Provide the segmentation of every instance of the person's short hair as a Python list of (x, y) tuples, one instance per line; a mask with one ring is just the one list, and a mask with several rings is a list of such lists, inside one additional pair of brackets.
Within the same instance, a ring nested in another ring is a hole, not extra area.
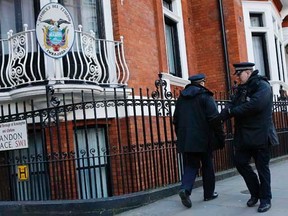
[(255, 64), (251, 62), (239, 62), (241, 63), (237, 63), (233, 64), (233, 65), (235, 69), (235, 71), (234, 75), (238, 75), (242, 72), (246, 70), (253, 70), (253, 68)]

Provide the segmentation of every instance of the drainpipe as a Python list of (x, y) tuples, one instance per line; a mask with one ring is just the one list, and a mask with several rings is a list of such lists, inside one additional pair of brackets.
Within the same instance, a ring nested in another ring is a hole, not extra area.
[(225, 75), (227, 91), (229, 94), (231, 91), (231, 80), (230, 75), (229, 60), (228, 51), (226, 35), (225, 20), (223, 10), (223, 4), (222, 0), (218, 0), (219, 11), (220, 15), (221, 27), (222, 40), (224, 56), (225, 60)]

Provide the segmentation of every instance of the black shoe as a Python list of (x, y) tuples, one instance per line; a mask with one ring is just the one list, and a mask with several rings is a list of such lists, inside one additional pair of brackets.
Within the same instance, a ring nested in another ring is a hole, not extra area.
[(258, 212), (262, 213), (267, 211), (271, 208), (271, 204), (269, 203), (260, 203), (260, 206), (258, 208)]
[(204, 198), (204, 201), (209, 201), (214, 199), (218, 197), (218, 193), (216, 192), (214, 192), (212, 196), (207, 198)]
[(184, 189), (182, 189), (179, 191), (179, 195), (181, 199), (182, 203), (185, 207), (190, 208), (192, 207), (192, 203), (189, 196), (188, 192)]
[(258, 200), (258, 198), (252, 196), (247, 202), (247, 206), (250, 207), (256, 206), (254, 205), (257, 204)]

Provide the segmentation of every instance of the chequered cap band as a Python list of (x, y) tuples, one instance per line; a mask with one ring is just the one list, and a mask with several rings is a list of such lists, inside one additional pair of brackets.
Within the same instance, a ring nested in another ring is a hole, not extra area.
[(239, 67), (235, 69), (236, 71), (247, 70), (253, 70), (253, 67)]

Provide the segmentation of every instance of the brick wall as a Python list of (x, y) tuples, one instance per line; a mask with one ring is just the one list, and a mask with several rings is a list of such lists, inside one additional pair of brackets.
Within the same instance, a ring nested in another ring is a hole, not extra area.
[[(136, 2), (127, 0), (121, 1), (111, 0), (112, 7), (114, 34), (115, 39), (119, 39), (120, 35), (124, 35), (125, 52), (130, 72), (129, 86), (132, 87), (154, 88), (154, 82), (157, 78), (159, 72), (167, 72), (167, 65), (162, 4), (162, 1), (146, 0), (140, 0)], [(182, 8), (185, 33), (187, 58), (189, 74), (191, 75), (199, 72), (203, 72), (207, 74), (207, 87), (217, 91), (226, 91), (226, 78), (225, 63), (221, 30), (221, 26), (218, 1), (216, 0), (182, 0)], [(233, 74), (233, 63), (247, 60), (247, 55), (246, 46), (242, 45), (246, 43), (245, 39), (241, 0), (223, 0), (223, 3), (230, 68)]]
[(274, 5), (275, 5), (279, 12), (280, 11), (281, 11), (283, 7), (283, 6), (280, 0), (273, 0)]
[(126, 58), (130, 71), (129, 87), (139, 87), (139, 84), (145, 88), (148, 87), (153, 87), (154, 82), (157, 78), (160, 71), (167, 71), (167, 68), (162, 65), (166, 65), (164, 35), (164, 31), (162, 15), (162, 5), (161, 1), (149, 0), (137, 0), (137, 2), (129, 0), (120, 1), (118, 0), (111, 0), (113, 17), (114, 37), (118, 40), (120, 35), (124, 36), (125, 50)]
[(288, 16), (286, 16), (283, 21), (282, 25), (283, 29), (284, 27), (288, 27)]
[[(186, 33), (186, 38), (189, 69), (190, 75), (200, 72), (203, 72), (207, 74), (207, 87), (216, 91), (226, 91), (226, 77), (224, 51), (224, 46), (221, 31), (222, 31), (218, 1), (204, 0), (202, 1), (186, 1), (187, 9), (183, 9), (184, 18)], [(231, 74), (233, 74), (233, 63), (247, 60), (247, 53), (246, 46), (242, 45), (246, 43), (245, 37), (241, 1), (239, 0), (223, 0), (223, 10), (225, 22), (229, 64)], [(233, 81), (233, 76), (231, 78)]]

